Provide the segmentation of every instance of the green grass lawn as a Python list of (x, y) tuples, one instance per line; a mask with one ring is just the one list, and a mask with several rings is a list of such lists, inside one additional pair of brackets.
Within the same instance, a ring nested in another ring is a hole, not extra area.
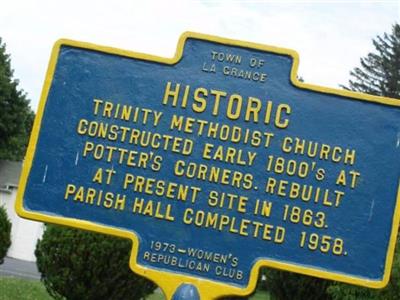
[(32, 280), (22, 279), (11, 277), (0, 277), (0, 300), (49, 300), (53, 299), (47, 293), (45, 288), (40, 281), (36, 280)]
[(251, 297), (250, 296), (250, 300), (270, 300), (270, 296), (269, 293), (263, 291), (259, 291)]
[[(45, 288), (41, 282), (37, 280), (33, 280), (23, 279), (11, 277), (0, 277), (0, 300), (49, 300), (53, 299), (48, 295)], [(268, 294), (264, 292), (258, 292), (249, 299), (251, 300), (268, 300), (270, 299)], [(145, 298), (148, 300), (165, 300), (164, 296), (160, 293), (157, 292)]]

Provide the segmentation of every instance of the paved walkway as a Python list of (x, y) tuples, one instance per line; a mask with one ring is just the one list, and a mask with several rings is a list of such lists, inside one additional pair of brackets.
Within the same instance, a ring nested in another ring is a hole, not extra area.
[(36, 279), (36, 280), (40, 279), (40, 274), (37, 269), (36, 264), (37, 263), (7, 257), (4, 260), (3, 264), (0, 265), (0, 276), (9, 276), (25, 278), (30, 279)]

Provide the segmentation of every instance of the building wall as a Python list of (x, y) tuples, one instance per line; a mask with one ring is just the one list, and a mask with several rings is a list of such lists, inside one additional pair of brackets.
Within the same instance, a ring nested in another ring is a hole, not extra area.
[(12, 224), (12, 228), (11, 237), (12, 243), (6, 256), (23, 260), (32, 261), (37, 261), (34, 253), (37, 241), (42, 236), (44, 227), (44, 223), (23, 219), (16, 215), (15, 208), (14, 208), (16, 196), (17, 189), (12, 188), (10, 193), (6, 192), (0, 191), (0, 205), (2, 205), (6, 208), (8, 216)]

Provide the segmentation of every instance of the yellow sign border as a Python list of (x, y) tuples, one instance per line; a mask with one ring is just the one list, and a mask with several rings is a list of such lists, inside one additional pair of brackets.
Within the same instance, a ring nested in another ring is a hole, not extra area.
[(260, 267), (271, 267), (303, 274), (374, 288), (383, 288), (389, 282), (396, 242), (400, 213), (400, 180), (398, 190), (391, 234), (385, 265), (384, 275), (382, 281), (374, 281), (318, 269), (311, 269), (305, 266), (291, 264), (274, 261), (260, 260), (256, 262), (251, 271), (249, 283), (245, 289), (209, 280), (176, 273), (151, 269), (137, 264), (139, 238), (131, 232), (108, 227), (86, 221), (69, 218), (56, 217), (26, 210), (23, 206), (23, 198), (37, 143), (46, 102), (56, 66), (58, 56), (61, 46), (71, 46), (126, 57), (172, 65), (178, 62), (182, 56), (186, 40), (191, 38), (218, 43), (226, 45), (254, 49), (289, 56), (294, 60), (290, 76), (292, 84), (299, 88), (330, 94), (348, 97), (359, 100), (378, 103), (386, 105), (400, 107), (400, 100), (355, 92), (324, 87), (300, 82), (297, 78), (297, 73), (299, 62), (299, 57), (296, 51), (288, 49), (241, 41), (192, 32), (185, 32), (179, 39), (177, 50), (173, 58), (166, 58), (87, 43), (64, 39), (58, 40), (54, 45), (48, 67), (37, 113), (34, 123), (26, 156), (20, 180), (15, 208), (18, 215), (22, 217), (43, 222), (60, 224), (111, 235), (132, 240), (133, 244), (130, 259), (130, 268), (138, 274), (148, 278), (160, 286), (167, 298), (171, 299), (173, 294), (181, 283), (189, 283), (195, 285), (198, 289), (202, 299), (214, 299), (218, 297), (229, 295), (248, 295), (255, 289)]

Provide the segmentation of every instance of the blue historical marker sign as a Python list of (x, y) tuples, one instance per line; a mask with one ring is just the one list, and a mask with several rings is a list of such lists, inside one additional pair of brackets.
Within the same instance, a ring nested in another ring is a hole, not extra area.
[(21, 216), (43, 221), (64, 224), (133, 239), (131, 266), (133, 270), (156, 281), (170, 298), (182, 282), (198, 291), (204, 299), (230, 294), (246, 294), (254, 288), (259, 266), (269, 266), (371, 287), (382, 287), (388, 282), (399, 220), (400, 132), (400, 100), (318, 87), (301, 83), (296, 78), (298, 59), (295, 51), (190, 33), (181, 38), (175, 59), (166, 59), (83, 43), (61, 40), (54, 49), (22, 177), (17, 209)]

